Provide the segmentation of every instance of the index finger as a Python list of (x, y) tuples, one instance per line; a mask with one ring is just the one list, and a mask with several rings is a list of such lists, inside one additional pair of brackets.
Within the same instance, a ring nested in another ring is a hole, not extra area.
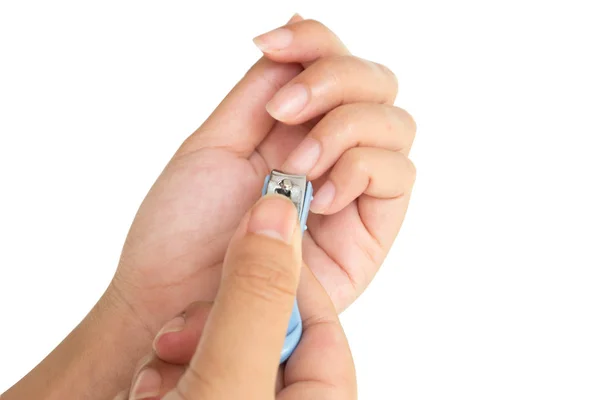
[(254, 38), (255, 43), (268, 59), (281, 63), (301, 63), (304, 68), (306, 68), (319, 59), (324, 57), (350, 55), (350, 53), (348, 49), (335, 33), (319, 21), (308, 19), (309, 20), (293, 19), (288, 24)]
[(297, 348), (285, 366), (284, 375), (285, 387), (278, 395), (277, 400), (292, 400), (310, 398), (353, 399), (357, 397), (356, 376), (350, 348), (336, 311), (327, 293), (309, 268), (305, 267), (302, 272), (302, 276), (298, 290), (298, 301), (303, 319), (303, 336)]
[(221, 285), (194, 356), (178, 387), (184, 398), (212, 398), (222, 396), (226, 398), (265, 398), (273, 396), (280, 355), (295, 297), (301, 266), (301, 235), (296, 208), (290, 200), (280, 195), (270, 195), (262, 198), (244, 219), (230, 244), (225, 258)]

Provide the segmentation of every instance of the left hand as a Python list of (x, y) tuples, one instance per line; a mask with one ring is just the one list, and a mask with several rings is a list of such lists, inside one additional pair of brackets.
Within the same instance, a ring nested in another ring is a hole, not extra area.
[(165, 325), (153, 343), (157, 355), (152, 354), (140, 363), (132, 381), (132, 387), (118, 395), (116, 399), (169, 399), (173, 400), (194, 399), (295, 399), (318, 398), (352, 399), (356, 397), (355, 371), (348, 344), (331, 301), (321, 286), (308, 269), (304, 269), (298, 291), (300, 310), (303, 317), (303, 336), (297, 348), (285, 365), (279, 366), (279, 356), (298, 284), (302, 262), (300, 251), (300, 231), (294, 207), (290, 201), (282, 196), (272, 195), (260, 200), (243, 220), (228, 249), (223, 269), (223, 280), (214, 304), (197, 302), (188, 307), (183, 314)]
[(405, 111), (392, 105), (397, 91), (396, 78), (387, 68), (352, 55), (333, 32), (319, 22), (295, 17), (286, 26), (255, 39), (264, 55), (247, 73), (203, 124), (181, 146), (145, 198), (130, 229), (115, 276), (105, 294), (87, 318), (34, 371), (3, 395), (6, 399), (37, 398), (64, 398), (69, 396), (80, 399), (104, 398), (126, 382), (133, 370), (133, 361), (146, 352), (152, 339), (167, 320), (195, 301), (213, 301), (218, 288), (226, 249), (243, 215), (259, 197), (264, 177), (273, 169), (306, 174), (313, 181), (316, 191), (303, 242), (303, 259), (328, 294), (337, 312), (346, 308), (369, 284), (390, 248), (403, 221), (415, 176), (414, 168), (408, 157), (415, 131), (414, 121)]
[(397, 80), (387, 67), (352, 56), (336, 35), (319, 22), (295, 18), (288, 24), (255, 40), (265, 55), (244, 77), (200, 128), (186, 140), (158, 179), (141, 206), (129, 233), (111, 289), (139, 318), (152, 336), (167, 319), (193, 301), (214, 299), (226, 247), (242, 215), (258, 199), (264, 177), (274, 168), (288, 172), (306, 174), (316, 188), (303, 243), (304, 260), (330, 296), (338, 312), (346, 308), (368, 285), (388, 252), (403, 221), (415, 176), (414, 168), (408, 156), (416, 127), (408, 113), (392, 105), (397, 92)]

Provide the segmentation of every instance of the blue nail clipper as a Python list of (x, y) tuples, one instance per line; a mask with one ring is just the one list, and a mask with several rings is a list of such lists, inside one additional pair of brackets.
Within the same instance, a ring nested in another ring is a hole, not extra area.
[[(306, 180), (306, 176), (287, 174), (276, 170), (272, 170), (270, 175), (266, 175), (262, 192), (263, 196), (269, 194), (278, 194), (283, 195), (289, 198), (297, 208), (300, 224), (303, 234), (307, 227), (306, 223), (311, 202), (313, 198), (313, 191), (312, 184)], [(297, 303), (297, 301), (295, 301), (288, 327), (283, 348), (281, 352), (280, 363), (285, 362), (290, 356), (299, 342), (302, 332), (302, 322)]]

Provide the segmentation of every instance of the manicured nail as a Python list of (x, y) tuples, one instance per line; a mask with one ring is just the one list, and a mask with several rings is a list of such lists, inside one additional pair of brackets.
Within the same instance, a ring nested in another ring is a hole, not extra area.
[(322, 213), (328, 209), (333, 201), (335, 196), (335, 186), (331, 181), (327, 181), (320, 188), (315, 195), (310, 208), (314, 213)]
[(308, 103), (310, 97), (308, 88), (303, 84), (297, 83), (290, 86), (286, 86), (278, 91), (271, 100), (267, 103), (266, 108), (270, 115), (275, 119), (284, 121), (284, 120), (292, 118), (302, 111)]
[(292, 43), (293, 39), (293, 33), (290, 29), (284, 28), (278, 28), (276, 29), (256, 37), (253, 40), (255, 44), (261, 51), (265, 52), (269, 52), (278, 51), (286, 48)]
[(185, 320), (182, 316), (178, 316), (166, 323), (160, 330), (156, 336), (153, 343), (153, 347), (156, 351), (156, 344), (160, 338), (164, 335), (169, 333), (178, 332), (182, 331), (185, 327)]
[(248, 223), (248, 232), (273, 238), (288, 243), (290, 243), (292, 237), (298, 221), (297, 211), (294, 205), (287, 197), (277, 194), (263, 196), (254, 207), (251, 212), (250, 219)]
[(151, 368), (148, 368), (141, 371), (136, 380), (131, 391), (130, 400), (139, 400), (153, 398), (159, 395), (162, 382), (161, 375), (155, 370)]
[(292, 151), (283, 165), (282, 170), (290, 173), (307, 175), (315, 166), (321, 154), (321, 146), (319, 141), (310, 137), (306, 137), (297, 148)]

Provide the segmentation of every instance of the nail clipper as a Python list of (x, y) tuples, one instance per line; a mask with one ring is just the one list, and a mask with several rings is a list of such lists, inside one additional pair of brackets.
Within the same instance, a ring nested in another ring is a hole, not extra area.
[[(293, 202), (298, 212), (302, 234), (307, 229), (306, 223), (311, 202), (313, 198), (313, 190), (311, 182), (307, 181), (306, 176), (287, 174), (273, 169), (270, 174), (265, 177), (262, 193), (263, 196), (269, 194), (277, 194), (286, 196)], [(302, 322), (298, 308), (297, 301), (295, 301), (292, 313), (290, 319), (283, 348), (281, 352), (280, 363), (285, 362), (290, 356), (299, 342), (302, 332)]]

